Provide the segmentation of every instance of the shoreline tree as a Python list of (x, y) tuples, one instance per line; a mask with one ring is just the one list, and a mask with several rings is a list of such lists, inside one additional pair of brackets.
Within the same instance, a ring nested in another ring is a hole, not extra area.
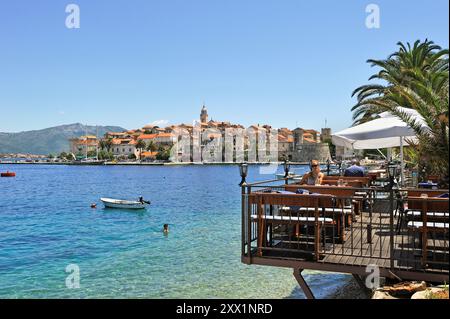
[[(410, 143), (411, 152), (416, 152), (418, 156), (410, 156), (418, 160), (413, 164), (421, 171), (425, 169), (430, 174), (438, 174), (441, 179), (441, 185), (448, 187), (449, 171), (449, 135), (448, 118), (449, 96), (449, 78), (448, 49), (444, 49), (430, 41), (426, 40), (422, 42), (418, 40), (412, 45), (398, 42), (399, 50), (384, 60), (367, 60), (372, 65), (382, 69), (370, 77), (369, 81), (375, 80), (379, 83), (364, 85), (358, 88), (353, 92), (352, 96), (357, 96), (357, 104), (352, 108), (354, 125), (361, 124), (376, 118), (381, 113), (387, 111), (398, 117), (410, 126), (416, 132), (418, 143)], [(414, 109), (422, 116), (427, 127), (420, 125), (406, 112), (398, 107)]]

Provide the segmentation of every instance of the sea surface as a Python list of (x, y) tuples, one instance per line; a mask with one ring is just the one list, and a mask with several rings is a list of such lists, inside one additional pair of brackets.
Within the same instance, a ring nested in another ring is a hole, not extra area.
[[(0, 164), (0, 171), (10, 170), (17, 173), (16, 178), (0, 178), (0, 298), (304, 298), (290, 270), (264, 266), (245, 265), (240, 262), (240, 178), (237, 166), (81, 166), (47, 165), (12, 165)], [(348, 281), (348, 276), (340, 274), (309, 272), (306, 278), (317, 297), (324, 298)], [(123, 210), (105, 209), (98, 198), (105, 197), (136, 199), (139, 195), (153, 202), (146, 210), (140, 212)], [(248, 181), (274, 179), (274, 174), (262, 174), (261, 166), (250, 166)], [(80, 288), (70, 288), (72, 271), (70, 267), (79, 268)], [(298, 173), (306, 172), (306, 166), (291, 167)], [(169, 235), (163, 234), (162, 229), (164, 223), (169, 223)], [(91, 203), (97, 203), (97, 209), (90, 208)], [(277, 167), (280, 174), (283, 168)]]

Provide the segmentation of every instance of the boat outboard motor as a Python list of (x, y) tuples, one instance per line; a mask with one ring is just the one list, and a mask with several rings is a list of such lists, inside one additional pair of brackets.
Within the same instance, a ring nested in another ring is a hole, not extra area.
[(139, 202), (143, 204), (145, 203), (146, 204), (150, 204), (150, 201), (145, 201), (141, 195), (139, 198)]

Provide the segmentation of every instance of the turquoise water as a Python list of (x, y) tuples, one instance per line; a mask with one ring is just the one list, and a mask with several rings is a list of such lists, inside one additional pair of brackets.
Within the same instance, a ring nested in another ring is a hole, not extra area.
[[(17, 178), (0, 178), (0, 297), (5, 298), (303, 298), (290, 269), (245, 265), (240, 263), (240, 200), (239, 175), (237, 166), (185, 166), (161, 167), (10, 165), (1, 164), (0, 171), (12, 170), (17, 173)], [(140, 194), (153, 202), (145, 212), (104, 209), (99, 197), (137, 198)], [(347, 279), (346, 275), (310, 273), (307, 278), (318, 297), (324, 297)], [(68, 289), (65, 284), (68, 274), (65, 270), (68, 264), (77, 264), (80, 270), (80, 289)], [(273, 175), (260, 175), (258, 166), (250, 168), (250, 180), (273, 178)], [(161, 232), (163, 223), (170, 223), (170, 233), (166, 236)], [(91, 202), (98, 202), (98, 209), (90, 209)], [(305, 167), (296, 167), (297, 172), (303, 172)]]

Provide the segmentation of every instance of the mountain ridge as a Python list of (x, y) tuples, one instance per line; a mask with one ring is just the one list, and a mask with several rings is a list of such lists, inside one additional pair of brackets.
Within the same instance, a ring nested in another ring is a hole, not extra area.
[(65, 124), (37, 130), (24, 131), (12, 133), (4, 132), (0, 132), (0, 153), (26, 153), (39, 155), (58, 154), (64, 151), (67, 152), (70, 148), (69, 139), (88, 134), (89, 135), (96, 135), (98, 129), (99, 138), (109, 131), (124, 131), (124, 128), (117, 126), (96, 126), (84, 125), (80, 123), (73, 123), (71, 124)]

